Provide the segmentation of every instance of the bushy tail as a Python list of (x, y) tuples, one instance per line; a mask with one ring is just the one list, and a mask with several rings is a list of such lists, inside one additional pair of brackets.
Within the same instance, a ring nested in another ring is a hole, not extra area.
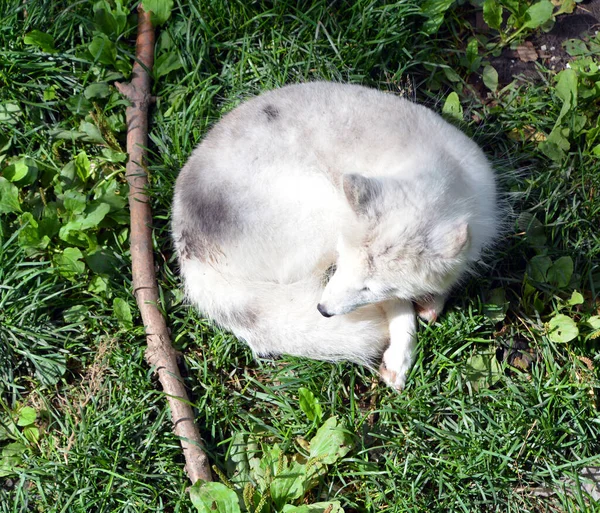
[(244, 341), (259, 355), (287, 354), (331, 361), (348, 360), (372, 367), (381, 356), (389, 341), (388, 325), (383, 311), (375, 305), (365, 306), (347, 315), (325, 318), (316, 310), (322, 291), (322, 286), (319, 279), (315, 278), (287, 284), (267, 282), (253, 282), (243, 279), (223, 276), (209, 267), (194, 261), (188, 261), (182, 268), (187, 297), (199, 310)]

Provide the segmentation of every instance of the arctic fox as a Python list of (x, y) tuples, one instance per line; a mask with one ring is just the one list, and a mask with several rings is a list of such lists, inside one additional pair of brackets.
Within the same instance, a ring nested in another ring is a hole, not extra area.
[(332, 361), (348, 360), (372, 367), (382, 359), (379, 375), (391, 386), (401, 390), (412, 363), (416, 330), (415, 305), (420, 316), (432, 321), (442, 309), (449, 290), (480, 256), (497, 232), (498, 219), (495, 177), (483, 153), (472, 140), (427, 108), (398, 97), (361, 86), (316, 82), (282, 87), (246, 101), (218, 122), (195, 150), (178, 176), (174, 196), (172, 230), (187, 298), (203, 313), (247, 343), (257, 355), (288, 354)]

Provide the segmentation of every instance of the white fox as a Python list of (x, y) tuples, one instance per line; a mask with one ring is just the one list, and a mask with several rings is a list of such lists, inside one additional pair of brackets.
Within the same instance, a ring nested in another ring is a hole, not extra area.
[(429, 109), (393, 95), (354, 85), (319, 82), (284, 87), (250, 99), (223, 117), (206, 136), (181, 171), (175, 187), (172, 231), (187, 297), (199, 310), (246, 342), (257, 355), (288, 354), (326, 360), (348, 360), (372, 367), (383, 356), (379, 374), (390, 386), (401, 390), (412, 363), (417, 322), (413, 300), (421, 317), (432, 321), (443, 308), (445, 297), (497, 234), (498, 216), (495, 178), (487, 159), (474, 142)]

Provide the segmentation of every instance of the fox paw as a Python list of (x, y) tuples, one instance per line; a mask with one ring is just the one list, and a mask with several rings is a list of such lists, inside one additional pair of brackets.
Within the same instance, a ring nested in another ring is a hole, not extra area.
[(400, 369), (394, 370), (390, 369), (386, 366), (385, 362), (382, 362), (379, 369), (379, 373), (380, 377), (386, 384), (392, 388), (397, 391), (403, 390), (406, 380), (408, 369)]
[(429, 323), (434, 323), (437, 319), (440, 312), (434, 307), (428, 304), (417, 304), (415, 309), (418, 316)]
[(445, 300), (445, 296), (435, 295), (428, 299), (416, 302), (415, 311), (420, 318), (430, 323), (434, 323), (444, 308)]

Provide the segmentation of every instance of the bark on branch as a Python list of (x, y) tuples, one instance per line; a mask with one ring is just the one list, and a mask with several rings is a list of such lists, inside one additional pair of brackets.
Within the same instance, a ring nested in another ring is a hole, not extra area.
[(146, 362), (155, 368), (169, 404), (175, 433), (180, 439), (186, 463), (186, 471), (193, 484), (199, 479), (212, 481), (208, 459), (204, 451), (184, 384), (177, 365), (177, 356), (172, 346), (164, 317), (158, 307), (159, 299), (154, 267), (152, 236), (152, 219), (149, 200), (146, 191), (148, 180), (145, 163), (148, 128), (148, 107), (151, 102), (149, 69), (153, 66), (155, 36), (149, 13), (145, 12), (140, 5), (138, 9), (139, 19), (136, 46), (136, 61), (133, 66), (131, 83), (116, 83), (117, 88), (132, 104), (126, 111), (127, 127), (127, 149), (129, 157), (125, 174), (129, 184), (129, 203), (131, 219), (130, 239), (134, 293), (143, 321), (147, 339)]

